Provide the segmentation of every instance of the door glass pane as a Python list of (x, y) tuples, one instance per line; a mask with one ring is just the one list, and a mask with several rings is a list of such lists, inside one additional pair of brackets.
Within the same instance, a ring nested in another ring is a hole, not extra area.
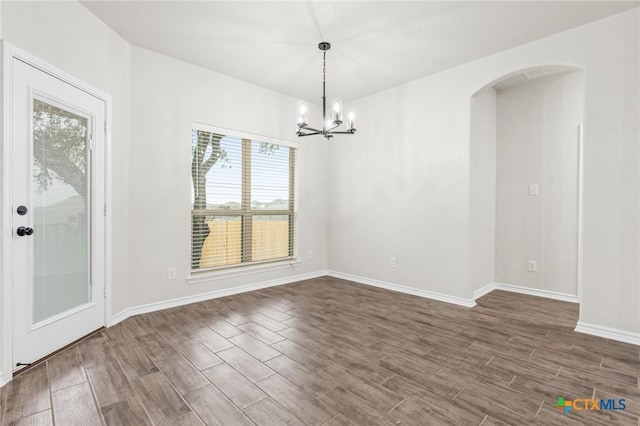
[(89, 229), (88, 128), (87, 119), (34, 98), (33, 117), (33, 159), (34, 265), (34, 324), (85, 303), (90, 299), (89, 282)]

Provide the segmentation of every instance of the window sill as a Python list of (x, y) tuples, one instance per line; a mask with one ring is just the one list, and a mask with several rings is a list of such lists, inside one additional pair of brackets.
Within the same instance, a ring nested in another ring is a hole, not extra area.
[(257, 265), (246, 266), (215, 271), (206, 271), (193, 273), (187, 278), (186, 282), (190, 285), (237, 277), (262, 273), (277, 270), (299, 267), (302, 262), (296, 258), (284, 261)]

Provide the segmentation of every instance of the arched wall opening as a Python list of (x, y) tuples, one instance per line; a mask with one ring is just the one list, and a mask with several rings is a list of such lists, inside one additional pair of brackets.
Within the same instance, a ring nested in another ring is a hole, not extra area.
[(470, 275), (474, 296), (478, 297), (492, 289), (499, 288), (574, 302), (580, 301), (581, 239), (581, 125), (583, 118), (584, 88), (584, 72), (579, 68), (563, 66), (541, 66), (512, 73), (492, 82), (471, 97), (470, 156)]

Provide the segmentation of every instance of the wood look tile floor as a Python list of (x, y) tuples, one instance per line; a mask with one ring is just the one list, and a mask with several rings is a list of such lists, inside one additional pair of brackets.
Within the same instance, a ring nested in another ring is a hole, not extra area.
[[(133, 317), (92, 336), (19, 375), (0, 391), (1, 425), (316, 425), (578, 425), (640, 425), (640, 347), (573, 332), (579, 311), (575, 304), (498, 291), (486, 295), (471, 309), (383, 290), (328, 277), (324, 277)], [(626, 399), (625, 411), (569, 411), (568, 415), (553, 407), (560, 395), (567, 400), (581, 398)]]

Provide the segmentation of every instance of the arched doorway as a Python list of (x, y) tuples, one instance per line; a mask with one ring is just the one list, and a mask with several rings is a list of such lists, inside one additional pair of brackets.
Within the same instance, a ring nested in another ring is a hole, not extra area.
[(584, 77), (582, 70), (565, 66), (542, 66), (512, 73), (496, 80), (474, 94), (471, 103), (470, 187), (471, 195), (471, 271), (473, 291), (477, 292), (492, 282), (492, 288), (499, 288), (568, 301), (578, 302), (580, 297), (581, 219), (581, 127), (583, 111)]

